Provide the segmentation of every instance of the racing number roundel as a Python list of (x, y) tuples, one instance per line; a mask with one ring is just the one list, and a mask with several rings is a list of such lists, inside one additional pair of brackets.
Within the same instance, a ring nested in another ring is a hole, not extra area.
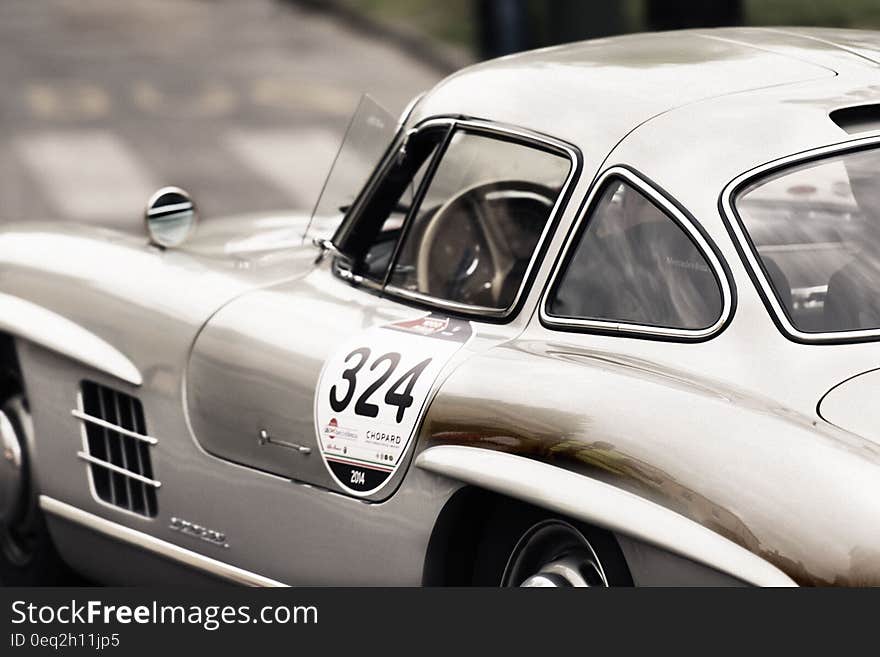
[(388, 481), (401, 464), (432, 386), (444, 365), (471, 337), (473, 331), (469, 322), (431, 314), (412, 320), (405, 320), (367, 330), (344, 344), (326, 361), (318, 385), (315, 414), (318, 443), (324, 463), (337, 483), (350, 493), (361, 496), (376, 492)]

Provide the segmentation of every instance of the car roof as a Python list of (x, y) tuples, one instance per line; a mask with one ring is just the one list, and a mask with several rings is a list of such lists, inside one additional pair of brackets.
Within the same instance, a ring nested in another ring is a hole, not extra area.
[(770, 159), (846, 137), (845, 133), (827, 117), (831, 109), (876, 101), (880, 96), (877, 73), (880, 60), (880, 34), (867, 31), (809, 28), (725, 28), (628, 35), (569, 44), (518, 54), (478, 64), (450, 76), (431, 91), (415, 109), (411, 122), (430, 116), (462, 114), (512, 124), (557, 137), (580, 147), (586, 171), (595, 173), (618, 145), (626, 147), (629, 160), (669, 157), (659, 143), (675, 149), (698, 142), (704, 146), (734, 147), (739, 156), (720, 163), (717, 151), (709, 163), (720, 179)]

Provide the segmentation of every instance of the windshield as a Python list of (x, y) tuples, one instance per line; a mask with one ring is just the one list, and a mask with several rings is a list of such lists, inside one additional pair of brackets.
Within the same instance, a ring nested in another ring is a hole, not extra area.
[(850, 153), (791, 168), (763, 179), (745, 188), (736, 199), (736, 209), (758, 254), (765, 273), (781, 306), (796, 330), (811, 333), (839, 332), (880, 328), (880, 175), (880, 150), (870, 150)]
[(350, 121), (341, 145), (316, 203), (305, 238), (330, 238), (338, 227), (347, 209), (354, 201), (394, 137), (396, 130), (396, 119), (368, 95), (363, 95)]

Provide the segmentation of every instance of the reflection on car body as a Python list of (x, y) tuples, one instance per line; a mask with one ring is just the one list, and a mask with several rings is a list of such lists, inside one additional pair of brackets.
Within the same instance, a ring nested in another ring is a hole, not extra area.
[(464, 69), (416, 100), (398, 121), (365, 98), (354, 117), (312, 216), (207, 217), (190, 236), (194, 205), (169, 243), (56, 222), (0, 229), (0, 437), (6, 459), (0, 465), (0, 580), (40, 584), (61, 567), (55, 549), (75, 569), (101, 582), (227, 580), (254, 585), (486, 584), (519, 586), (880, 584), (880, 406), (874, 403), (880, 328), (877, 154), (880, 150), (880, 99), (874, 97), (880, 38), (869, 32), (735, 29), (627, 36), (522, 54)]

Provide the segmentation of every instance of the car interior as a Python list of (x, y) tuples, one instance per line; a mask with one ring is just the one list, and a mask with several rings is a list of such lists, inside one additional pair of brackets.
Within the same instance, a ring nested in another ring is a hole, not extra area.
[(548, 311), (553, 316), (689, 330), (703, 329), (712, 325), (720, 316), (723, 300), (715, 274), (695, 244), (679, 225), (631, 185), (613, 179), (606, 187), (592, 210), (552, 291)]
[[(395, 163), (364, 209), (365, 224), (373, 217), (374, 233), (366, 243), (358, 273), (380, 284), (386, 280), (391, 289), (408, 292), (471, 307), (498, 310), (512, 305), (570, 170), (570, 163), (558, 154), (516, 141), (460, 130), (441, 145), (444, 135), (420, 136), (406, 145), (404, 156)], [(385, 216), (378, 231), (375, 224)]]
[(737, 211), (760, 258), (761, 264), (778, 300), (794, 327), (806, 333), (841, 332), (880, 328), (880, 297), (876, 292), (880, 279), (880, 194), (876, 184), (876, 173), (880, 160), (875, 150), (853, 153), (799, 166), (768, 177), (746, 188), (736, 199)]

